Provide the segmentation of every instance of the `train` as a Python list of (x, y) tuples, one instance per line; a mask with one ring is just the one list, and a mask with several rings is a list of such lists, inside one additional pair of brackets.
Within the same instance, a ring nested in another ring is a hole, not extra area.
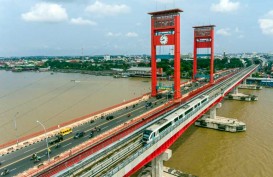
[(200, 107), (208, 101), (209, 97), (208, 95), (203, 95), (199, 96), (194, 100), (189, 103), (178, 108), (177, 110), (163, 118), (154, 124), (146, 128), (143, 133), (141, 142), (142, 142), (143, 145), (149, 144), (153, 139), (157, 138), (160, 134), (162, 132), (168, 128), (175, 125), (175, 123), (181, 119), (185, 118), (184, 117)]

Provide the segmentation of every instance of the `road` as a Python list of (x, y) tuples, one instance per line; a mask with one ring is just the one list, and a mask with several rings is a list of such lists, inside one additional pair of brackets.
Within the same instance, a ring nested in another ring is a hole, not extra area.
[[(90, 132), (96, 127), (100, 127), (101, 131), (99, 132), (95, 132), (94, 137), (111, 129), (133, 118), (142, 114), (147, 111), (147, 109), (152, 109), (157, 107), (161, 105), (166, 102), (167, 96), (164, 95), (161, 99), (150, 98), (147, 102), (152, 102), (152, 106), (147, 108), (146, 108), (146, 101), (140, 103), (133, 108), (132, 106), (114, 113), (113, 116), (115, 117), (111, 120), (106, 120), (106, 118), (98, 119), (92, 123), (82, 125), (73, 129), (73, 133), (64, 136), (64, 140), (60, 142), (61, 146), (60, 148), (55, 148), (55, 145), (49, 145), (51, 150), (50, 157), (56, 156), (62, 152), (66, 151), (88, 140)], [(5, 176), (13, 176), (30, 168), (48, 159), (46, 152), (46, 140), (39, 142), (22, 149), (16, 151), (7, 155), (0, 157), (1, 166), (0, 171), (1, 172), (6, 168), (10, 170), (10, 174)], [(34, 164), (34, 160), (30, 160), (33, 153), (36, 153), (41, 157), (41, 161)], [(76, 133), (82, 131), (86, 132), (84, 136), (78, 139), (73, 139)], [(127, 114), (131, 114), (130, 118)]]
[[(58, 148), (55, 148), (55, 145), (50, 145), (51, 152), (49, 157), (53, 157), (78, 145), (89, 139), (89, 135), (91, 131), (96, 127), (100, 127), (101, 131), (99, 132), (95, 132), (94, 137), (107, 131), (133, 118), (142, 114), (148, 110), (146, 109), (152, 109), (157, 107), (163, 104), (172, 99), (172, 95), (163, 94), (163, 97), (159, 99), (154, 98), (150, 98), (149, 100), (141, 102), (133, 108), (132, 106), (113, 113), (114, 119), (110, 120), (106, 120), (105, 118), (96, 120), (92, 123), (82, 125), (73, 129), (73, 133), (64, 136), (64, 140), (60, 143), (62, 147)], [(46, 142), (45, 140), (29, 146), (11, 153), (7, 155), (0, 157), (0, 161), (2, 165), (0, 167), (0, 172), (2, 172), (5, 168), (10, 170), (10, 172), (7, 176), (14, 176), (44, 161), (48, 160), (48, 157), (46, 153)], [(196, 82), (186, 89), (183, 86), (181, 89), (182, 95), (196, 89), (207, 83), (201, 83)], [(35, 153), (41, 157), (41, 161), (40, 161), (35, 164), (33, 160), (30, 160), (33, 153)], [(76, 133), (82, 131), (86, 132), (84, 136), (78, 139), (73, 139)], [(152, 102), (152, 106), (147, 108), (146, 105), (147, 102)], [(230, 72), (225, 73), (220, 76), (224, 76)], [(127, 117), (129, 113), (132, 116)]]

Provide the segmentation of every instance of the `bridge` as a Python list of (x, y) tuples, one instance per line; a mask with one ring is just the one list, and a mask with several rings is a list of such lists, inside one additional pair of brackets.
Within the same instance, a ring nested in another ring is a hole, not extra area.
[[(61, 176), (70, 176), (67, 174), (83, 174), (86, 172), (85, 176), (129, 176), (156, 157), (164, 152), (182, 133), (201, 116), (221, 101), (225, 95), (237, 86), (251, 74), (259, 66), (252, 66), (241, 70), (235, 70), (223, 72), (214, 84), (204, 83), (185, 83), (181, 84), (181, 91), (184, 96), (180, 99), (172, 99), (168, 98), (168, 94), (162, 93), (162, 98), (159, 99), (145, 95), (140, 98), (132, 100), (122, 105), (122, 107), (109, 114), (114, 116), (113, 120), (106, 120), (106, 115), (102, 118), (93, 119), (94, 122), (90, 121), (90, 117), (95, 118), (90, 115), (80, 120), (81, 124), (74, 127), (72, 131), (83, 131), (87, 133), (95, 127), (100, 127), (101, 131), (95, 133), (94, 137), (89, 140), (87, 135), (85, 138), (78, 139), (74, 139), (72, 134), (66, 135), (62, 143), (62, 147), (58, 149), (54, 149), (54, 145), (49, 146), (52, 150), (50, 162), (46, 155), (45, 137), (41, 134), (41, 139), (31, 145), (26, 146), (2, 156), (4, 160), (0, 170), (7, 168), (11, 170), (16, 169), (10, 172), (19, 176), (50, 176), (54, 175)], [(206, 103), (180, 120), (172, 127), (163, 132), (157, 139), (145, 146), (140, 142), (141, 136), (146, 128), (167, 116), (176, 116), (179, 109), (198, 98), (201, 95), (208, 95), (209, 99)], [(33, 153), (36, 153), (43, 158), (37, 164), (29, 160)], [(153, 107), (147, 105), (150, 101)], [(130, 112), (131, 116), (127, 117)]]
[[(181, 103), (179, 102), (174, 102), (172, 110), (156, 118), (150, 122), (145, 124), (140, 128), (129, 134), (113, 144), (90, 156), (76, 165), (59, 173), (58, 176), (68, 176), (71, 174), (77, 175), (82, 174), (82, 176), (129, 176), (138, 170), (143, 166), (155, 158), (163, 158), (159, 156), (170, 147), (175, 142), (177, 138), (181, 136), (186, 129), (205, 113), (213, 107), (220, 103), (226, 94), (228, 93), (238, 85), (255, 70), (258, 66), (253, 66), (243, 70), (212, 86), (207, 89), (200, 91), (199, 94), (194, 96), (186, 102)], [(155, 123), (163, 119), (168, 116), (171, 116), (179, 118), (179, 120), (172, 126), (160, 133), (161, 135), (145, 146), (141, 143), (141, 138), (145, 129)], [(205, 104), (199, 107), (180, 119), (179, 112), (184, 106), (192, 102), (200, 97), (200, 95), (208, 95), (209, 97)]]
[[(54, 136), (60, 133), (59, 127), (55, 126), (40, 132), (7, 143), (0, 146), (1, 161), (0, 172), (7, 168), (10, 170), (10, 176), (94, 176), (129, 176), (151, 161), (157, 171), (154, 171), (155, 176), (160, 176), (158, 168), (162, 162), (163, 157), (162, 153), (166, 151), (187, 129), (191, 125), (204, 114), (210, 110), (213, 112), (216, 105), (221, 102), (225, 95), (235, 88), (253, 72), (259, 67), (255, 65), (246, 68), (226, 70), (219, 73), (213, 73), (214, 45), (214, 25), (207, 26), (195, 27), (194, 71), (192, 80), (185, 83), (180, 83), (180, 18), (179, 13), (183, 11), (179, 9), (148, 13), (152, 16), (152, 33), (153, 37), (152, 44), (152, 74), (151, 93), (147, 93), (142, 96), (100, 111), (60, 124), (63, 127), (71, 128), (75, 132), (82, 133), (82, 137), (75, 137), (74, 133), (66, 134), (61, 142), (61, 147), (55, 148)], [(158, 92), (156, 88), (157, 84), (156, 75), (156, 53), (155, 49), (157, 45), (175, 45), (174, 64), (174, 90), (172, 95), (167, 91)], [(202, 80), (196, 80), (194, 76), (197, 74), (197, 48), (211, 48), (210, 61), (211, 61), (209, 83)], [(168, 119), (174, 119), (171, 126), (167, 127), (148, 143), (144, 144), (141, 139), (144, 131), (151, 126)], [(40, 160), (31, 160), (32, 154), (37, 154)], [(181, 114), (181, 110), (188, 108), (191, 104), (192, 106), (188, 112)], [(48, 149), (52, 150), (48, 155)]]

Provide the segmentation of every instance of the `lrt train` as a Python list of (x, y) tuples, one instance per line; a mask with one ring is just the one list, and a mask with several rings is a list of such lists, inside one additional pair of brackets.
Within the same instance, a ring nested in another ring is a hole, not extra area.
[(145, 145), (149, 143), (154, 139), (159, 136), (161, 132), (172, 126), (174, 126), (177, 121), (184, 118), (184, 117), (200, 107), (205, 103), (208, 101), (209, 97), (208, 95), (202, 95), (200, 96), (191, 102), (179, 108), (175, 111), (157, 122), (146, 129), (144, 130), (142, 138), (142, 144)]

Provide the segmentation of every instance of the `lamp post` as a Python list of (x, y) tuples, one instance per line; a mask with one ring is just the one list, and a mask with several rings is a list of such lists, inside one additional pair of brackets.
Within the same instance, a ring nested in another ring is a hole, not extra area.
[(45, 127), (41, 122), (37, 120), (36, 122), (40, 124), (43, 128), (45, 132), (46, 140), (47, 151), (48, 157), (48, 161), (50, 161), (49, 149), (48, 144), (48, 138), (47, 133)]
[(16, 112), (15, 116), (14, 114), (14, 125), (16, 133), (16, 136), (17, 146), (18, 148), (18, 142), (19, 144), (18, 137), (17, 129), (16, 116), (17, 116), (19, 112)]

